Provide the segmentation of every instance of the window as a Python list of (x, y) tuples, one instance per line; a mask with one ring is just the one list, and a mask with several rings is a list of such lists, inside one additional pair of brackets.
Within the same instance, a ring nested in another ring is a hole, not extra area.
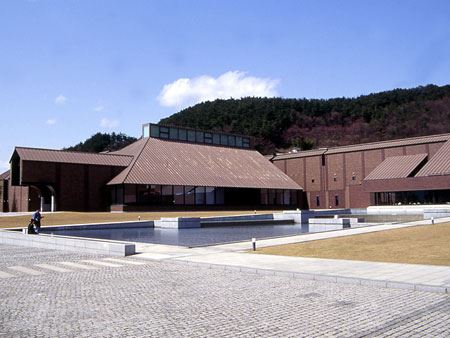
[(236, 138), (236, 145), (237, 147), (241, 147), (243, 146), (242, 137), (238, 136)]
[(228, 136), (229, 146), (235, 147), (233, 146), (236, 146), (236, 137), (232, 135), (230, 135)]
[(283, 203), (284, 205), (288, 205), (292, 204), (290, 202), (290, 191), (288, 190), (284, 190), (283, 195)]
[(195, 203), (195, 187), (191, 186), (185, 186), (184, 193), (185, 191), (185, 204), (188, 205), (194, 205)]
[(353, 171), (352, 176), (352, 180), (355, 181), (356, 179), (356, 175)]
[(220, 141), (221, 145), (226, 145), (224, 146), (228, 145), (228, 136), (224, 134), (221, 134), (220, 137)]
[(150, 136), (150, 126), (148, 125), (144, 125), (143, 128), (143, 137), (145, 138)]
[(325, 156), (323, 153), (321, 156), (321, 165), (324, 166), (326, 165)]
[(187, 130), (183, 129), (179, 129), (178, 135), (179, 139), (179, 140), (186, 141), (187, 141)]
[(167, 205), (172, 205), (173, 203), (173, 186), (171, 185), (163, 185), (161, 188), (161, 198), (162, 204)]
[(267, 189), (261, 189), (260, 194), (261, 200), (260, 198), (260, 203), (263, 205), (267, 205), (268, 203), (268, 196)]
[(210, 133), (205, 133), (204, 136), (204, 142), (208, 144), (212, 144), (213, 140), (212, 142), (212, 134)]
[(172, 140), (178, 140), (178, 128), (170, 127), (169, 138)]
[(209, 205), (214, 205), (215, 203), (215, 188), (213, 187), (207, 187), (205, 188), (206, 200), (206, 204)]
[(242, 147), (247, 148), (251, 147), (250, 146), (250, 140), (247, 138), (242, 138)]
[(216, 188), (215, 191), (215, 203), (218, 205), (223, 205), (224, 203), (224, 188)]
[(183, 205), (184, 203), (184, 186), (174, 186), (174, 204), (179, 205)]
[(314, 183), (315, 181), (315, 179), (312, 179), (311, 182)]
[(155, 125), (151, 125), (150, 130), (150, 136), (153, 137), (157, 137), (161, 136), (159, 134), (159, 126)]
[(188, 130), (188, 141), (191, 142), (195, 142), (196, 138), (196, 136), (195, 131), (192, 130)]
[(195, 190), (195, 204), (198, 205), (204, 205), (206, 200), (205, 197), (205, 187), (196, 187)]
[(335, 206), (339, 206), (339, 196), (337, 195), (335, 195)]
[(132, 203), (136, 203), (136, 186), (127, 184), (126, 186), (125, 184), (124, 202), (125, 204)]
[(160, 126), (159, 135), (160, 138), (168, 139), (169, 137), (169, 128)]
[(320, 205), (320, 196), (316, 196), (316, 206), (319, 207)]
[(335, 182), (337, 181), (337, 177), (335, 175), (333, 178), (334, 183)]
[(218, 145), (219, 143), (220, 145), (220, 134), (214, 133), (213, 136), (213, 143)]
[(200, 143), (204, 143), (204, 133), (200, 131), (197, 131), (196, 134), (196, 142)]

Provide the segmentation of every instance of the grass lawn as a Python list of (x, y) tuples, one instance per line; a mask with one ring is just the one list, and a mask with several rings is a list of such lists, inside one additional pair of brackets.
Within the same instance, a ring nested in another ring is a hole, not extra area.
[(300, 243), (269, 247), (258, 249), (255, 253), (266, 254), (321, 258), (355, 260), (382, 262), (421, 264), (439, 265), (450, 266), (450, 222), (440, 224), (419, 226), (408, 228), (396, 229), (365, 234)]
[[(53, 225), (77, 224), (90, 223), (114, 222), (125, 221), (131, 221), (138, 220), (138, 216), (140, 216), (142, 220), (152, 220), (159, 219), (162, 217), (207, 217), (227, 215), (254, 214), (254, 210), (250, 210), (244, 211), (241, 210), (237, 211), (185, 211), (173, 212), (169, 211), (155, 212), (143, 212), (121, 213), (97, 212), (68, 212), (44, 213), (44, 218), (42, 221), (42, 226)], [(0, 228), (19, 227), (26, 227), (31, 217), (32, 213), (31, 211), (28, 216), (10, 216), (0, 217)], [(273, 213), (273, 211), (263, 210), (265, 211), (256, 211), (257, 214)]]

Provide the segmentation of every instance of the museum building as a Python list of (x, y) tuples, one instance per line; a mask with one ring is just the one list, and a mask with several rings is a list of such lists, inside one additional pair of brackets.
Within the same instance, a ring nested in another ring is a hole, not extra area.
[(16, 147), (11, 158), (11, 170), (0, 176), (0, 211), (62, 210), (87, 211), (104, 211), (224, 209), (361, 208), (373, 205), (424, 204), (450, 204), (450, 134), (444, 134), (305, 151), (293, 151), (265, 157), (252, 148), (252, 139), (245, 136), (150, 124), (144, 124), (142, 130), (142, 138), (121, 150), (105, 153), (86, 153), (57, 150)]
[(27, 211), (38, 209), (53, 211), (59, 210), (98, 211), (106, 210), (117, 211), (180, 209), (267, 208), (296, 208), (300, 203), (302, 188), (256, 150), (251, 149), (251, 139), (245, 136), (147, 124), (143, 128), (142, 138), (121, 150), (107, 153), (86, 153), (57, 150), (16, 147), (11, 158), (11, 170), (9, 174), (7, 211)]

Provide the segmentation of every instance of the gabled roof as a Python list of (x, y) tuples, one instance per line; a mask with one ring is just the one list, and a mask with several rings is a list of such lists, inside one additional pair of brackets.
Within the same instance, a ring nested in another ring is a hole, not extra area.
[(427, 154), (416, 154), (418, 155), (395, 156), (386, 158), (383, 162), (378, 165), (364, 180), (392, 179), (397, 178), (406, 178), (427, 158)]
[(443, 145), (429, 161), (417, 174), (416, 177), (425, 176), (450, 175), (450, 140)]
[(244, 149), (195, 144), (151, 138), (146, 138), (139, 141), (133, 151), (139, 151), (130, 165), (107, 184), (152, 184), (198, 186), (257, 188), (288, 189), (302, 189), (301, 187), (257, 151)]
[(7, 180), (10, 178), (10, 170), (9, 170), (5, 172), (1, 174), (0, 175), (0, 179)]
[(15, 151), (22, 160), (44, 162), (57, 162), (61, 163), (84, 164), (96, 165), (117, 166), (125, 167), (129, 165), (133, 158), (132, 156), (108, 153), (88, 153), (68, 151), (47, 149), (16, 147)]

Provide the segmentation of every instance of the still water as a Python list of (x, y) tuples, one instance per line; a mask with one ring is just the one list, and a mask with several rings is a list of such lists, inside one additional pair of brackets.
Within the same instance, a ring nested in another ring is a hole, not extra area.
[(41, 229), (45, 233), (53, 233), (58, 235), (104, 239), (138, 242), (161, 244), (181, 246), (194, 247), (251, 240), (254, 236), (257, 239), (296, 235), (308, 232), (308, 224), (301, 225), (289, 225), (235, 226), (211, 227), (188, 229), (171, 229), (149, 228), (134, 228), (89, 230), (64, 230), (52, 231)]

